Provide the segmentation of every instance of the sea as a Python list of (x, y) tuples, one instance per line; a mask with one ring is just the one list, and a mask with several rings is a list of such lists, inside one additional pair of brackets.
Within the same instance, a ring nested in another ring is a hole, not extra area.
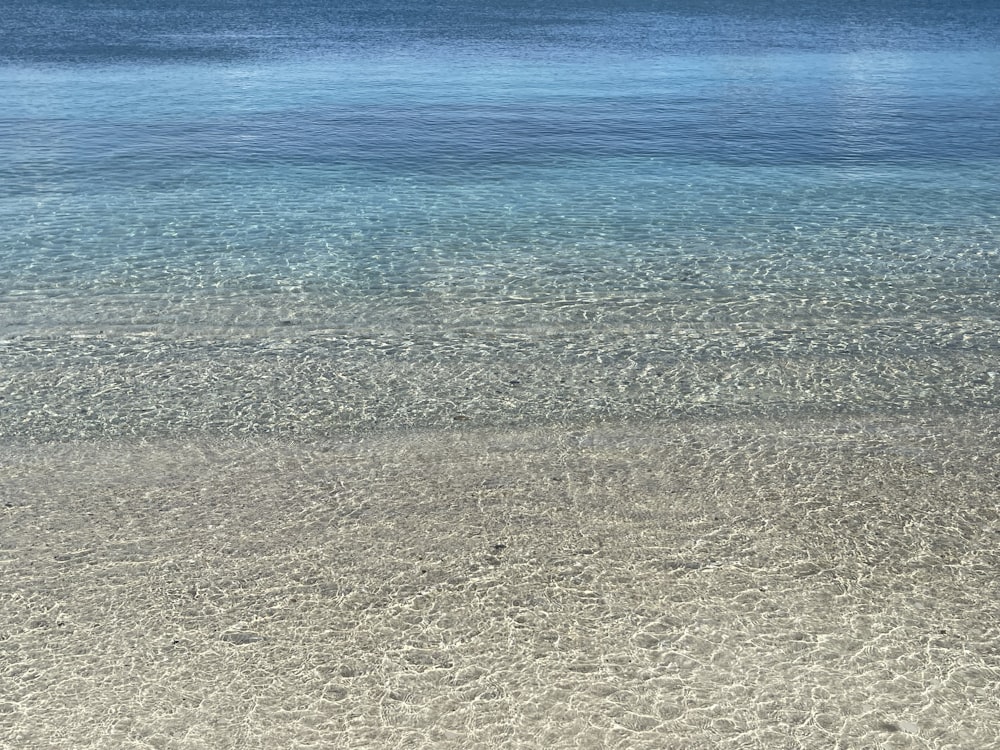
[(273, 750), (277, 748), (719, 750), (1000, 747), (1000, 0), (0, 0), (0, 747), (28, 750)]
[(104, 0), (6, 0), (0, 25), (0, 440), (19, 442), (192, 436), (311, 436), (419, 429), (656, 423), (760, 417), (790, 419), (988, 414), (1000, 407), (1000, 5), (990, 0), (831, 0), (826, 2), (767, 0), (499, 0), (491, 3), (456, 0)]

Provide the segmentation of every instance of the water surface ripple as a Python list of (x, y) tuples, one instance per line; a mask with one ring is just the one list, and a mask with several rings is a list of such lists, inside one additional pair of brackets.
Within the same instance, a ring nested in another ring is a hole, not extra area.
[(98, 10), (56, 2), (14, 5), (0, 37), (0, 324), (2, 435), (19, 439), (132, 434), (309, 432), (447, 424), (656, 419), (676, 416), (990, 410), (997, 408), (1000, 335), (1000, 113), (997, 9), (990, 4), (837, 3), (792, 11), (780, 4), (602, 4), (497, 5), (267, 4), (107, 4)]

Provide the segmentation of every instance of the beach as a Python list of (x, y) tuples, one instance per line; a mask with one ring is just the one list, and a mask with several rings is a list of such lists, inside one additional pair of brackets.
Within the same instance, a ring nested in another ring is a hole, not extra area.
[(304, 439), (82, 440), (3, 446), (3, 581), (0, 743), (13, 748), (526, 747), (827, 748), (989, 747), (997, 743), (998, 601), (997, 428), (989, 417), (925, 415), (917, 417), (796, 420), (725, 419), (643, 424), (501, 429), (462, 427)]

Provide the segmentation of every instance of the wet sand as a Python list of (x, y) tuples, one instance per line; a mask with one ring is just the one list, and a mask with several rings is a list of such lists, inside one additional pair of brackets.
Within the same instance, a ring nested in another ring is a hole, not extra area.
[(571, 748), (985, 748), (1000, 745), (1000, 461), (1000, 430), (988, 415), (772, 420), (736, 419), (493, 429), (472, 426), (307, 438), (9, 441), (0, 448), (0, 746), (14, 748)]

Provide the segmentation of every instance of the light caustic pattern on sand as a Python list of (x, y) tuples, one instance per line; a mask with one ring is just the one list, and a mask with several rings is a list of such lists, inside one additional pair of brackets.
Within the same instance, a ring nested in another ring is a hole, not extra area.
[(964, 748), (996, 746), (1000, 690), (997, 485), (1000, 435), (985, 417), (784, 422), (729, 421), (668, 426), (418, 432), (281, 442), (273, 439), (72, 443), (3, 448), (0, 643), (0, 745), (21, 748), (529, 747), (710, 748)]

